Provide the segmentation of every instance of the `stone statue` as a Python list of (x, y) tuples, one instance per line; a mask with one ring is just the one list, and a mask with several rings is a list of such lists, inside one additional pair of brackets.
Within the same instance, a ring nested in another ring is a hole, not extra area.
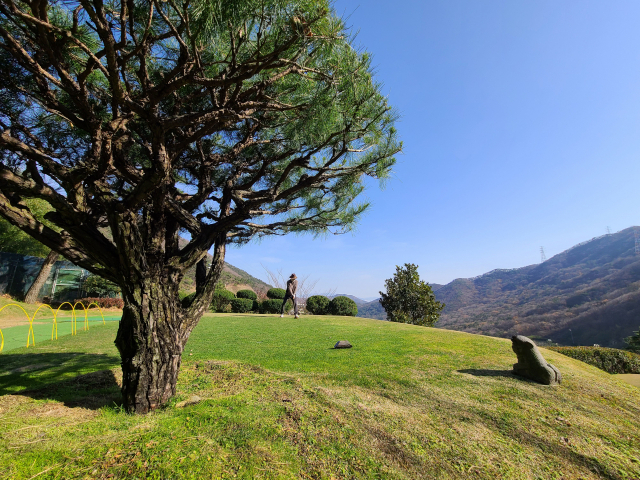
[(561, 383), (562, 377), (560, 371), (554, 366), (546, 362), (533, 341), (527, 337), (520, 335), (512, 336), (512, 350), (516, 353), (518, 362), (513, 367), (513, 373), (546, 385), (557, 385)]

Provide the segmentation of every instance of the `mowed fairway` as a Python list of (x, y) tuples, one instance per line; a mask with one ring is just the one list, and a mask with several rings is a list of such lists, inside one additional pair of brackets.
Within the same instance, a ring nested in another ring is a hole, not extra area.
[[(546, 387), (510, 375), (515, 358), (508, 340), (358, 318), (305, 316), (301, 318), (231, 314), (204, 316), (186, 346), (176, 398), (166, 407), (145, 416), (126, 415), (118, 406), (119, 358), (113, 344), (117, 324), (109, 324), (27, 349), (16, 349), (0, 356), (0, 478), (206, 478), (387, 478), (392, 479), (487, 478), (640, 479), (640, 390), (588, 365), (544, 349), (545, 358), (560, 369), (565, 379), (560, 387)], [(345, 351), (331, 348), (339, 340), (349, 340), (354, 347)], [(177, 407), (178, 402), (191, 399), (196, 404)]]

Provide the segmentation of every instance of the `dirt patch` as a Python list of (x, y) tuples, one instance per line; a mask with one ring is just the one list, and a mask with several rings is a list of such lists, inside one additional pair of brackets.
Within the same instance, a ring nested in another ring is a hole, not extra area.
[(254, 291), (252, 287), (246, 284), (228, 284), (230, 285), (225, 285), (225, 288), (235, 294), (239, 291), (242, 290), (250, 290)]
[(640, 374), (616, 374), (615, 377), (629, 384), (640, 388)]
[[(23, 325), (28, 325), (29, 322), (24, 315), (22, 317), (16, 316), (17, 317), (1, 318), (0, 321), (0, 328), (4, 329)], [(51, 325), (53, 323), (52, 319), (48, 321), (34, 321), (32, 325), (42, 325), (47, 324)]]

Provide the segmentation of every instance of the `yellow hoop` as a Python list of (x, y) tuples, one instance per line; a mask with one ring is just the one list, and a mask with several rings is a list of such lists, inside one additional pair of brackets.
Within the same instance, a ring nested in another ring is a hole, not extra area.
[(86, 308), (87, 313), (93, 304), (94, 305), (98, 308), (100, 313), (103, 320), (103, 325), (107, 325), (106, 324), (103, 313), (100, 306), (95, 302), (91, 302)]
[(84, 324), (84, 330), (87, 331), (88, 331), (89, 328), (88, 323), (87, 310), (82, 302), (78, 301), (73, 305), (73, 309), (75, 313), (75, 307), (79, 304), (81, 305), (84, 311), (84, 315), (85, 319)]
[[(24, 308), (17, 304), (11, 303), (13, 304), (8, 304), (0, 308), (0, 313), (5, 308), (11, 306), (15, 306), (21, 309), (25, 314), (29, 323), (29, 329), (28, 333), (27, 344), (26, 346), (29, 347), (30, 341), (32, 337), (33, 339), (33, 344), (35, 347), (35, 339), (33, 335), (32, 320)], [(2, 347), (4, 344), (4, 338), (2, 338)]]
[(56, 310), (56, 318), (59, 311), (63, 305), (68, 304), (72, 307), (72, 330), (71, 334), (75, 336), (77, 332), (76, 325), (76, 319), (74, 306), (69, 302), (63, 302)]
[(36, 310), (33, 315), (32, 318), (32, 323), (37, 313), (40, 309), (44, 307), (48, 307), (52, 312), (53, 314), (52, 335), (51, 339), (54, 340), (54, 329), (55, 331), (55, 338), (57, 341), (57, 328), (56, 313), (53, 309), (49, 304), (41, 304)]

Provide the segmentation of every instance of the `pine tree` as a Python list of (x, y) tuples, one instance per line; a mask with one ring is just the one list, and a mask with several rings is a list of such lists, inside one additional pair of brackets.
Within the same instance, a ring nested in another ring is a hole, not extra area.
[(625, 342), (627, 345), (626, 349), (629, 350), (633, 352), (640, 353), (640, 327), (639, 330), (634, 332), (633, 331), (634, 335), (625, 338)]
[(441, 310), (446, 306), (437, 300), (430, 286), (425, 282), (420, 280), (417, 270), (417, 265), (405, 263), (404, 267), (396, 266), (396, 272), (394, 277), (385, 281), (386, 293), (380, 292), (381, 296), (380, 303), (387, 313), (388, 320), (396, 322), (427, 326), (433, 326), (439, 318)]
[[(74, 263), (120, 286), (125, 306), (115, 343), (122, 358), (124, 407), (141, 414), (163, 405), (175, 393), (182, 352), (189, 335), (209, 306), (222, 271), (227, 244), (243, 244), (261, 236), (308, 232), (314, 235), (350, 231), (368, 205), (357, 200), (367, 178), (387, 179), (400, 146), (394, 126), (396, 116), (373, 77), (370, 55), (353, 45), (354, 40), (327, 0), (249, 0), (165, 2), (83, 0), (23, 2), (0, 0), (0, 216)], [(186, 271), (200, 262), (211, 249), (214, 261), (200, 277), (193, 301), (181, 304), (178, 287)], [(44, 226), (23, 202), (36, 197), (52, 205), (47, 217), (60, 231)], [(181, 231), (191, 238), (186, 246), (178, 245)]]

